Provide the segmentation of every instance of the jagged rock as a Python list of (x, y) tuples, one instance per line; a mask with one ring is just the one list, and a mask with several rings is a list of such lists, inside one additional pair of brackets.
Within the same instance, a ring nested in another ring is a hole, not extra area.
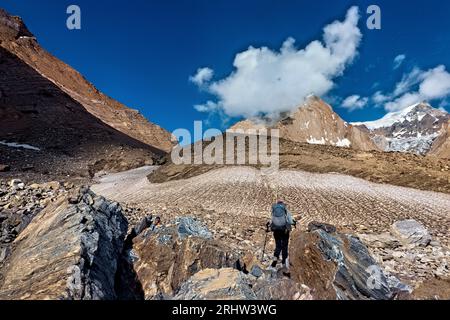
[(305, 284), (312, 289), (312, 294), (318, 299), (375, 299), (384, 300), (393, 298), (393, 294), (383, 273), (369, 253), (367, 249), (359, 239), (350, 235), (336, 233), (330, 234), (321, 229), (310, 232), (294, 232), (290, 252), (290, 258), (292, 278), (297, 282)]
[(206, 269), (198, 272), (182, 285), (174, 299), (177, 300), (256, 300), (257, 298), (255, 294), (250, 287), (245, 277), (245, 275), (237, 270), (229, 268), (225, 268), (221, 269)]
[(405, 244), (410, 245), (408, 244), (414, 245), (427, 246), (431, 241), (431, 236), (426, 228), (420, 223), (412, 219), (404, 220), (396, 222), (392, 225), (391, 229), (392, 233), (396, 236)]
[[(232, 267), (238, 258), (225, 244), (209, 238), (210, 233), (207, 229), (199, 228), (199, 223), (195, 229), (191, 223), (187, 229), (182, 228), (180, 233), (180, 224), (169, 227), (161, 227), (152, 232), (149, 228), (133, 240), (133, 249), (125, 253), (125, 259), (131, 264), (129, 269), (133, 269), (136, 274), (134, 281), (137, 281), (145, 299), (156, 299), (161, 296), (171, 295), (190, 277), (202, 269), (212, 268), (216, 269)], [(127, 288), (131, 279), (124, 276), (121, 280), (121, 288)], [(183, 219), (185, 223), (194, 221), (190, 219)], [(185, 230), (190, 230), (188, 238)], [(130, 296), (136, 296), (135, 292)]]
[(10, 166), (8, 165), (6, 165), (0, 164), (0, 172), (8, 172), (10, 170)]
[(14, 242), (14, 249), (4, 269), (3, 279), (0, 284), (0, 299), (112, 299), (116, 297), (114, 287), (114, 279), (117, 267), (117, 261), (120, 254), (127, 229), (127, 222), (123, 216), (121, 207), (116, 203), (108, 201), (96, 195), (86, 187), (78, 190), (77, 203), (70, 203), (64, 196), (39, 213)]

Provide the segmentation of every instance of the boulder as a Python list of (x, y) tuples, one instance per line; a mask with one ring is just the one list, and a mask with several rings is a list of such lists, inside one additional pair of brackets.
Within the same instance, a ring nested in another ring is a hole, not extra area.
[(318, 299), (361, 300), (373, 299), (382, 300), (392, 299), (394, 296), (388, 284), (386, 277), (373, 259), (364, 245), (359, 239), (353, 236), (339, 233), (328, 233), (321, 228), (311, 232), (293, 232), (292, 243), (290, 247), (290, 258), (292, 279), (311, 288), (313, 296)]
[[(217, 269), (229, 267), (233, 267), (238, 258), (229, 247), (219, 241), (211, 239), (209, 231), (197, 221), (195, 229), (192, 224), (186, 225), (186, 220), (190, 223), (195, 220), (189, 219), (185, 220), (181, 222), (168, 227), (164, 226), (153, 231), (148, 229), (134, 239), (132, 249), (125, 252), (124, 259), (135, 276), (130, 278), (127, 274), (122, 274), (119, 285), (124, 295), (122, 298), (127, 299), (135, 297), (142, 293), (142, 298), (149, 299), (157, 299), (163, 296), (172, 296), (180, 287), (183, 283), (196, 273), (204, 269)], [(138, 288), (138, 292), (125, 292), (130, 287)]]
[(0, 164), (0, 172), (6, 172), (10, 171), (10, 166), (8, 165)]
[(237, 270), (229, 268), (225, 268), (221, 269), (208, 269), (202, 270), (192, 276), (189, 280), (182, 284), (178, 292), (174, 298), (176, 300), (256, 300), (257, 298), (255, 294), (250, 287), (245, 275)]
[(391, 231), (393, 235), (397, 237), (406, 245), (414, 245), (425, 246), (429, 245), (432, 239), (427, 229), (420, 223), (412, 219), (404, 220), (395, 222), (391, 227)]
[(14, 240), (14, 248), (4, 268), (3, 280), (0, 284), (0, 299), (26, 300), (57, 299), (74, 299), (78, 300), (103, 299), (112, 299), (116, 298), (114, 285), (118, 259), (122, 251), (123, 242), (127, 231), (127, 222), (119, 205), (96, 195), (87, 188), (80, 188), (71, 198), (79, 200), (69, 203), (67, 197), (61, 197), (39, 213), (22, 233)]

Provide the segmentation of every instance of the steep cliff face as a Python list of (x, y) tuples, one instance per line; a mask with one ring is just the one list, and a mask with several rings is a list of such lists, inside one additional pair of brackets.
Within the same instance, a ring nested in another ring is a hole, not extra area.
[(430, 155), (434, 155), (438, 157), (443, 158), (450, 159), (450, 122), (449, 120), (442, 128), (441, 133), (437, 139), (434, 142), (429, 153)]
[[(282, 138), (297, 142), (306, 142), (311, 144), (328, 145), (358, 149), (359, 150), (377, 150), (376, 146), (369, 136), (368, 133), (353, 126), (343, 120), (333, 111), (332, 107), (319, 98), (313, 96), (308, 98), (306, 102), (290, 115), (275, 123), (276, 124), (266, 125), (267, 127), (279, 129)], [(259, 129), (265, 126), (262, 122), (257, 122), (250, 120), (245, 120), (234, 125), (231, 129), (251, 129), (249, 128)]]
[(0, 42), (2, 47), (15, 55), (42, 76), (52, 82), (58, 88), (84, 107), (91, 114), (113, 128), (139, 141), (167, 152), (171, 150), (174, 141), (170, 133), (159, 126), (150, 122), (137, 111), (129, 108), (100, 92), (78, 72), (43, 49), (36, 40), (20, 18), (10, 16), (4, 11), (0, 9)]

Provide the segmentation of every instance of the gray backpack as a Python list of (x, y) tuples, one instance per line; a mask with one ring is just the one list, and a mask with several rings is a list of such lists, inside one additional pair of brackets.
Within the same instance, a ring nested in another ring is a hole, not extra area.
[(289, 228), (288, 226), (287, 215), (287, 211), (284, 205), (285, 204), (274, 204), (272, 208), (272, 213), (271, 230), (274, 231), (285, 231)]

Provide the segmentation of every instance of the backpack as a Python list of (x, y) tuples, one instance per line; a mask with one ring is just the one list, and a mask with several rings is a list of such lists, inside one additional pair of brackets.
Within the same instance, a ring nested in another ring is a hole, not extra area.
[(289, 229), (287, 218), (287, 211), (284, 205), (282, 204), (274, 204), (272, 208), (272, 215), (271, 230), (274, 231), (285, 231)]

